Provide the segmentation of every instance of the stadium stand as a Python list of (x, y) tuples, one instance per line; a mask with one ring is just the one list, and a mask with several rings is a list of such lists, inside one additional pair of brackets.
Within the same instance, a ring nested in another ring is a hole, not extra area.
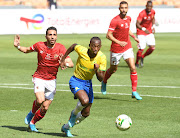
[[(120, 0), (57, 0), (58, 8), (66, 7), (71, 6), (80, 6), (78, 7), (85, 6), (107, 6), (116, 6), (116, 8), (119, 4)], [(0, 0), (0, 8), (15, 8), (13, 7), (20, 8), (37, 8), (41, 9), (48, 8), (47, 0)], [(152, 0), (154, 4), (154, 6), (169, 6), (173, 7), (180, 8), (180, 0)], [(135, 6), (133, 7), (139, 6), (143, 6), (145, 5), (147, 0), (126, 0), (129, 4), (129, 6)]]

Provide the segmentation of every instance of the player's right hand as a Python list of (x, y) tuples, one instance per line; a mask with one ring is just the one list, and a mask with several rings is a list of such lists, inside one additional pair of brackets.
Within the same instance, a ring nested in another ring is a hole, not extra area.
[(127, 44), (128, 43), (124, 41), (120, 41), (119, 44), (120, 46), (125, 47)]
[(19, 35), (15, 35), (14, 42), (14, 46), (17, 47), (20, 45), (20, 36)]
[(96, 62), (94, 65), (94, 71), (97, 72), (99, 68), (99, 66)]
[(150, 32), (146, 29), (144, 32), (147, 34), (150, 34)]

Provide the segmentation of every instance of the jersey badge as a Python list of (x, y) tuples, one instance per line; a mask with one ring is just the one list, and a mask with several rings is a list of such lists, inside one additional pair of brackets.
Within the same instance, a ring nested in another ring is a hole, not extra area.
[(129, 28), (128, 23), (125, 23), (125, 28)]
[(54, 59), (58, 58), (58, 55), (56, 53), (54, 56)]
[(151, 20), (151, 17), (149, 15), (147, 20)]

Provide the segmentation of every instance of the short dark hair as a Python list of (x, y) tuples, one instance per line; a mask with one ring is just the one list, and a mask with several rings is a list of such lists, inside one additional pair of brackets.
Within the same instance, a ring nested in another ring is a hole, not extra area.
[(54, 27), (52, 26), (48, 28), (47, 27), (46, 34), (47, 35), (49, 30), (55, 30), (57, 33), (57, 29)]
[(152, 2), (153, 1), (149, 0), (147, 2), (147, 4), (152, 4)]
[(128, 2), (124, 1), (121, 1), (119, 5), (119, 8), (121, 4), (127, 4), (128, 6)]
[(95, 40), (97, 40), (101, 41), (102, 40), (98, 37), (93, 37), (90, 39), (90, 43)]

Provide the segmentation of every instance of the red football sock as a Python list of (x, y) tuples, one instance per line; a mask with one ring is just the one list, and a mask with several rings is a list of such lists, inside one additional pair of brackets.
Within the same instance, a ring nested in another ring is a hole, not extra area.
[(41, 105), (37, 105), (37, 101), (35, 100), (34, 100), (32, 108), (32, 113), (35, 114), (38, 109), (39, 109)]
[(136, 56), (136, 64), (140, 64), (138, 63), (142, 56), (143, 50), (145, 49), (139, 49)]
[(132, 87), (132, 91), (136, 91), (137, 87), (137, 81), (138, 77), (137, 76), (137, 72), (131, 72), (130, 78), (131, 78)]
[(146, 50), (148, 51), (144, 52), (146, 53), (142, 55), (142, 59), (143, 58), (151, 54), (155, 49), (155, 47), (153, 47)]
[(109, 71), (109, 69), (108, 69), (105, 74), (105, 76), (103, 82), (106, 83), (107, 83), (107, 81), (111, 76), (112, 75)]
[(46, 112), (46, 111), (41, 110), (41, 107), (35, 114), (35, 115), (31, 121), (32, 124), (34, 124), (38, 121), (40, 120), (45, 116)]

